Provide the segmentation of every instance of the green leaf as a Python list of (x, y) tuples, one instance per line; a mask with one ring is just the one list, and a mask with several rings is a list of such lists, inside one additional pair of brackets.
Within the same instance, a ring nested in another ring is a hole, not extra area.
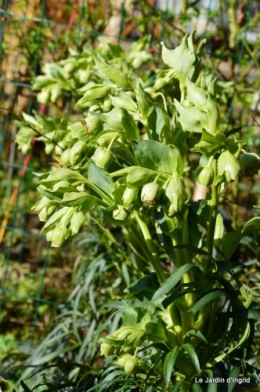
[(221, 296), (222, 295), (224, 295), (224, 291), (223, 290), (213, 289), (212, 291), (208, 293), (197, 301), (196, 301), (194, 305), (192, 305), (188, 312), (196, 313), (196, 312), (208, 303)]
[(88, 211), (92, 209), (99, 201), (96, 197), (92, 196), (88, 193), (84, 192), (67, 192), (69, 193), (65, 193), (61, 202), (62, 207), (63, 206), (71, 206), (69, 207), (81, 206), (86, 211)]
[(137, 283), (132, 286), (131, 286), (124, 291), (126, 291), (132, 293), (142, 293), (147, 297), (151, 298), (153, 294), (156, 290), (158, 287), (158, 285), (153, 275), (149, 275), (151, 276), (146, 276), (138, 281)]
[(157, 141), (151, 140), (143, 140), (138, 142), (134, 142), (133, 147), (136, 158), (140, 166), (153, 170), (157, 172), (166, 172), (170, 174), (177, 172), (181, 176), (183, 172), (183, 161), (180, 153), (178, 149), (163, 144)]
[(237, 344), (232, 346), (229, 350), (224, 353), (221, 354), (216, 357), (208, 363), (206, 365), (207, 367), (211, 367), (215, 365), (217, 363), (221, 361), (232, 352), (241, 346), (248, 338), (250, 334), (250, 325), (248, 321), (245, 326), (244, 331), (242, 336)]
[(240, 242), (242, 235), (242, 230), (240, 229), (234, 231), (226, 233), (223, 239), (222, 246), (222, 251), (227, 260), (230, 260), (231, 257), (234, 252), (238, 246)]
[(115, 67), (110, 65), (104, 61), (98, 60), (100, 59), (95, 58), (95, 62), (98, 69), (103, 76), (118, 86), (126, 89), (130, 89), (132, 88), (132, 84), (125, 74), (118, 68)]
[(167, 337), (165, 333), (165, 327), (160, 319), (154, 319), (156, 320), (152, 320), (147, 323), (146, 323), (145, 327), (148, 337), (149, 340), (155, 343), (160, 343), (167, 342)]
[(207, 339), (206, 338), (200, 331), (196, 330), (191, 330), (189, 331), (185, 334), (184, 339), (189, 336), (191, 335), (197, 337), (206, 343), (208, 343)]
[(173, 392), (180, 392), (181, 390), (180, 388), (184, 381), (185, 380), (181, 380), (177, 382), (176, 382), (172, 390), (170, 391)]
[(43, 129), (43, 125), (38, 122), (34, 117), (25, 113), (22, 113), (23, 118), (27, 124), (28, 124), (34, 129), (38, 131), (41, 131)]
[(164, 299), (164, 297), (171, 289), (175, 287), (177, 283), (178, 283), (185, 273), (189, 271), (190, 269), (194, 267), (192, 264), (187, 263), (183, 266), (175, 270), (172, 275), (168, 278), (166, 280), (161, 286), (154, 294), (152, 298), (152, 303), (157, 304), (161, 303)]
[(52, 186), (58, 182), (62, 180), (64, 180), (74, 183), (72, 182), (79, 181), (83, 182), (87, 179), (78, 172), (65, 168), (59, 168), (61, 169), (56, 169), (53, 171), (49, 173), (48, 177), (40, 181), (40, 185), (41, 183), (47, 187)]
[(141, 329), (145, 329), (146, 328), (146, 324), (150, 322), (151, 320), (150, 314), (144, 309), (140, 308), (135, 308), (135, 310), (130, 302), (129, 304), (125, 302), (124, 304), (124, 308), (122, 312), (123, 314), (122, 318), (124, 326), (129, 326)]
[[(207, 386), (207, 392), (217, 392), (218, 390), (218, 383), (214, 382), (215, 383), (209, 383)], [(215, 378), (213, 371), (209, 369), (205, 369), (204, 371), (207, 375), (209, 379), (211, 379)]]
[(22, 387), (23, 387), (24, 392), (32, 392), (32, 390), (27, 386), (23, 380), (20, 381)]
[(239, 366), (235, 366), (231, 371), (229, 374), (229, 378), (231, 378), (231, 380), (228, 385), (228, 391), (226, 392), (232, 392), (234, 389), (236, 385), (236, 382), (232, 382), (232, 379), (235, 379), (239, 377), (240, 373), (240, 368)]
[(241, 285), (241, 287), (239, 289), (242, 299), (243, 305), (245, 308), (249, 308), (250, 304), (251, 305), (253, 297), (253, 294), (251, 290), (247, 287), (243, 285)]
[(80, 107), (84, 107), (85, 104), (99, 99), (104, 98), (109, 95), (113, 87), (101, 84), (96, 84), (82, 90), (81, 88), (80, 92), (84, 92), (84, 93), (83, 97), (79, 100), (75, 106), (76, 108)]
[(142, 117), (145, 122), (147, 118), (148, 117), (148, 113), (152, 104), (149, 98), (149, 96), (143, 89), (140, 83), (138, 83), (136, 90), (136, 97), (139, 109)]
[(174, 347), (174, 349), (169, 352), (166, 356), (163, 362), (163, 374), (165, 382), (165, 388), (168, 388), (175, 363), (176, 360), (179, 352), (179, 348), (178, 347)]
[(128, 112), (128, 111), (122, 108), (115, 108), (110, 112), (109, 112), (106, 123), (108, 127), (117, 131), (117, 132), (124, 131), (125, 131), (126, 138), (129, 140), (138, 140), (140, 139), (139, 130), (133, 117)]
[(48, 228), (54, 227), (57, 223), (61, 221), (61, 219), (67, 216), (67, 214), (72, 215), (74, 209), (69, 207), (63, 207), (63, 208), (55, 212), (48, 220), (45, 224), (41, 231), (41, 233), (46, 231), (47, 227)]
[(206, 91), (203, 89), (197, 86), (195, 83), (191, 82), (189, 78), (186, 79), (187, 93), (187, 100), (190, 101), (190, 102), (201, 110), (205, 111), (205, 109), (207, 105), (207, 100)]
[(200, 365), (198, 357), (193, 347), (190, 343), (184, 343), (182, 347), (188, 354), (197, 372), (200, 372)]
[(215, 135), (210, 134), (210, 133), (203, 129), (202, 132), (202, 137), (199, 143), (196, 144), (191, 150), (191, 151), (195, 152), (199, 152), (206, 155), (207, 156), (215, 155), (218, 151), (224, 147), (225, 147), (226, 142), (226, 138), (224, 134), (220, 133), (216, 133)]
[(194, 106), (189, 108), (186, 108), (175, 99), (174, 100), (175, 106), (179, 114), (179, 116), (178, 120), (181, 124), (184, 131), (188, 132), (197, 133), (201, 133), (203, 128), (206, 129), (208, 128), (208, 118), (207, 114)]
[(170, 67), (174, 69), (181, 84), (185, 83), (187, 77), (192, 78), (194, 74), (195, 70), (196, 56), (190, 49), (188, 43), (188, 37), (189, 36), (185, 35), (182, 40), (181, 45), (172, 50), (167, 49), (162, 42), (162, 58), (164, 63)]
[(138, 188), (147, 183), (148, 180), (151, 175), (155, 175), (154, 171), (141, 167), (132, 167), (132, 168), (131, 172), (130, 170), (126, 179), (127, 185), (137, 188)]
[(242, 231), (242, 234), (245, 234), (256, 231), (260, 231), (260, 217), (254, 217), (244, 224)]
[(148, 118), (148, 125), (149, 129), (152, 134), (152, 139), (155, 140), (159, 141), (163, 141), (164, 139), (169, 143), (172, 141), (173, 137), (171, 126), (168, 114), (167, 114), (163, 108), (158, 105), (153, 108), (155, 109), (150, 111)]
[(122, 108), (128, 111), (137, 112), (137, 105), (132, 98), (128, 94), (124, 92), (120, 92), (118, 95), (114, 96), (110, 96), (111, 99), (114, 107), (118, 108)]
[(203, 392), (201, 386), (199, 384), (195, 383), (192, 385), (192, 392)]
[(50, 200), (55, 202), (60, 203), (60, 202), (62, 199), (61, 197), (56, 195), (57, 194), (52, 193), (52, 191), (47, 191), (46, 188), (40, 185), (41, 186), (37, 187), (38, 192), (43, 196), (44, 196)]
[(90, 162), (88, 169), (88, 180), (97, 186), (106, 193), (112, 198), (113, 196), (113, 189), (114, 183), (110, 176), (107, 174), (106, 170), (101, 168), (97, 166), (92, 162)]

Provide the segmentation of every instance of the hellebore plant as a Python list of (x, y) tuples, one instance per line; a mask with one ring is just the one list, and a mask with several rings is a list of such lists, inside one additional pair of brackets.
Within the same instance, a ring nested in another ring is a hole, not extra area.
[[(260, 166), (260, 158), (243, 150), (244, 143), (235, 136), (237, 129), (230, 129), (220, 122), (216, 81), (204, 77), (201, 64), (204, 41), (195, 49), (194, 34), (184, 37), (180, 45), (171, 51), (162, 44), (162, 59), (167, 68), (136, 77), (107, 62), (100, 56), (95, 57), (96, 84), (88, 83), (77, 92), (81, 97), (75, 107), (84, 109), (84, 120), (69, 125), (57, 136), (54, 157), (58, 164), (51, 172), (38, 175), (40, 184), (38, 189), (43, 198), (32, 208), (39, 212), (40, 219), (46, 222), (42, 230), (53, 246), (61, 246), (68, 238), (82, 230), (87, 214), (97, 207), (102, 213), (102, 221), (121, 226), (128, 246), (135, 256), (130, 259), (134, 267), (140, 271), (140, 280), (130, 287), (122, 301), (110, 304), (122, 313), (122, 326), (111, 334), (101, 339), (101, 355), (110, 356), (113, 362), (111, 369), (119, 370), (155, 391), (217, 391), (218, 384), (196, 384), (197, 378), (228, 377), (231, 373), (234, 377), (255, 376), (255, 368), (246, 360), (251, 354), (249, 340), (253, 333), (254, 321), (260, 315), (250, 309), (253, 298), (251, 289), (240, 283), (235, 272), (244, 268), (242, 263), (230, 261), (243, 236), (252, 236), (256, 252), (260, 242), (260, 217), (255, 217), (235, 231), (226, 232), (218, 206), (220, 195), (240, 173), (256, 174)], [(193, 182), (207, 188), (206, 198), (192, 202)], [(198, 156), (196, 172), (190, 166), (190, 158)], [(35, 128), (34, 120), (26, 115), (25, 122)]]

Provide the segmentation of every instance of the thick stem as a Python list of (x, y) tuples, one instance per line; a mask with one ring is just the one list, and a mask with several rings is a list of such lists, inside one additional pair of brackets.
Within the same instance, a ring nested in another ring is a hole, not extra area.
[[(187, 312), (190, 307), (194, 304), (195, 300), (195, 295), (192, 293), (187, 293), (182, 297), (176, 300), (175, 303), (179, 311), (181, 319), (182, 329), (182, 334), (183, 336), (190, 330), (194, 328), (194, 315)], [(177, 235), (176, 231), (172, 240), (174, 246), (181, 245), (185, 245), (189, 246), (189, 236), (188, 223), (186, 219), (183, 223), (182, 228)], [(190, 262), (191, 262), (191, 253), (189, 249), (181, 248), (183, 249), (178, 249), (174, 248), (175, 256), (175, 263), (178, 268)], [(190, 270), (184, 274), (181, 280), (182, 284), (188, 284), (194, 282), (194, 273)]]
[(134, 211), (133, 214), (139, 226), (145, 241), (146, 245), (150, 252), (150, 255), (149, 260), (157, 274), (160, 283), (162, 283), (165, 281), (166, 277), (159, 259), (157, 253), (156, 249), (154, 245), (152, 237), (148, 227), (144, 221), (140, 216), (137, 211)]
[(207, 239), (207, 250), (210, 256), (209, 258), (206, 258), (205, 263), (205, 269), (206, 273), (210, 268), (211, 264), (211, 257), (213, 256), (214, 240), (214, 236), (216, 223), (216, 219), (218, 211), (218, 185), (213, 184), (212, 189), (212, 197), (210, 203), (211, 210), (210, 211), (210, 215), (208, 228)]

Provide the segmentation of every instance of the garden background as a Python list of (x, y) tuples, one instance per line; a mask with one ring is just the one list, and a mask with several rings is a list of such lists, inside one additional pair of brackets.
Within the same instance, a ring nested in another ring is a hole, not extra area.
[[(116, 299), (135, 278), (124, 258), (124, 254), (114, 245), (113, 237), (120, 241), (122, 233), (111, 225), (102, 229), (97, 225), (89, 224), (87, 231), (80, 233), (63, 248), (51, 248), (40, 232), (42, 225), (36, 212), (30, 209), (37, 200), (37, 180), (32, 173), (48, 171), (52, 164), (52, 159), (41, 141), (34, 141), (20, 152), (14, 140), (21, 125), (21, 114), (34, 112), (71, 119), (82, 119), (81, 111), (73, 109), (73, 95), (68, 91), (55, 103), (39, 103), (32, 84), (35, 77), (42, 74), (44, 63), (59, 62), (67, 58), (72, 50), (82, 52), (85, 47), (95, 48), (108, 42), (114, 45), (120, 44), (127, 53), (131, 45), (139, 39), (148, 36), (149, 67), (154, 68), (160, 61), (160, 41), (172, 48), (178, 45), (183, 35), (196, 29), (198, 38), (207, 38), (205, 65), (228, 84), (223, 107), (233, 128), (242, 126), (241, 136), (246, 140), (248, 150), (259, 153), (260, 97), (259, 93), (260, 45), (260, 7), (258, 1), (214, 0), (195, 1), (179, 0), (102, 1), (88, 0), (20, 0), (14, 1), (2, 0), (0, 11), (0, 100), (1, 104), (0, 117), (0, 247), (0, 384), (3, 391), (26, 391), (38, 384), (45, 384), (36, 390), (87, 390), (96, 374), (93, 370), (104, 365), (104, 360), (99, 351), (99, 336), (116, 329), (119, 317), (103, 304)], [(231, 220), (237, 226), (255, 215), (254, 206), (259, 205), (259, 179), (255, 177), (238, 181), (231, 194), (232, 202), (222, 200), (228, 226)], [(245, 243), (241, 245), (238, 259), (248, 260), (248, 268), (241, 280), (260, 287), (256, 260), (245, 238)], [(255, 335), (255, 353), (259, 348), (259, 331)], [(77, 389), (78, 381), (83, 377), (85, 384)]]

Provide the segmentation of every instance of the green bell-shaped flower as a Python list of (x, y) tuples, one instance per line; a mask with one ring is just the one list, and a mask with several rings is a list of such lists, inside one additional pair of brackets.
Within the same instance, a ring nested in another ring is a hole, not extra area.
[(225, 178), (227, 182), (230, 182), (235, 180), (239, 171), (239, 166), (237, 161), (235, 157), (227, 150), (223, 152), (222, 152), (218, 159), (218, 175), (224, 175)]
[(156, 182), (151, 182), (146, 184), (142, 187), (141, 194), (141, 200), (146, 206), (150, 206), (150, 207), (155, 205), (159, 198), (161, 193), (161, 190), (159, 186)]
[(210, 186), (212, 183), (214, 179), (214, 170), (210, 166), (206, 166), (204, 167), (199, 169), (199, 171), (197, 175), (196, 182), (199, 185), (206, 186)]
[(105, 169), (109, 167), (113, 160), (113, 155), (110, 150), (107, 149), (103, 147), (98, 147), (100, 148), (97, 148), (94, 154), (91, 158), (92, 161), (99, 167)]

